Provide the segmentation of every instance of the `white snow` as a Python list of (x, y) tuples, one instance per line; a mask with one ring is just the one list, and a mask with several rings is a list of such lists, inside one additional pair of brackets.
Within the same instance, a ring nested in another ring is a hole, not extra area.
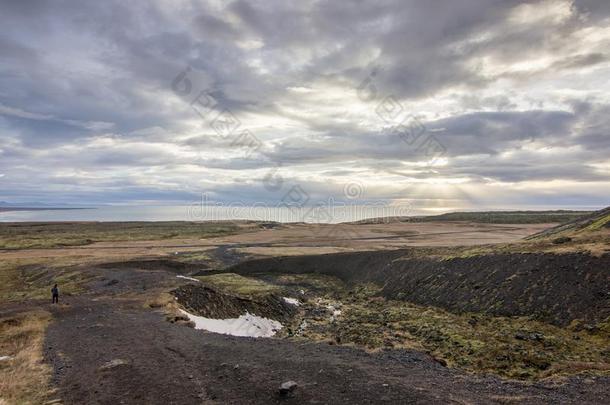
[(327, 307), (326, 308), (332, 313), (330, 319), (331, 322), (334, 322), (336, 318), (343, 312), (334, 305), (330, 304), (325, 306)]
[(301, 305), (301, 302), (298, 300), (294, 298), (286, 297), (282, 297), (283, 300), (287, 303), (292, 305), (299, 306)]
[(0, 356), (0, 361), (9, 360), (13, 357), (11, 356)]
[(178, 275), (175, 277), (179, 278), (193, 281), (199, 282), (201, 281), (195, 278), (186, 276)]
[(191, 314), (181, 309), (179, 310), (195, 323), (195, 328), (217, 333), (226, 334), (236, 336), (259, 337), (269, 337), (274, 336), (277, 331), (282, 328), (282, 324), (278, 321), (251, 314), (247, 312), (238, 318), (222, 319), (217, 319), (207, 318)]

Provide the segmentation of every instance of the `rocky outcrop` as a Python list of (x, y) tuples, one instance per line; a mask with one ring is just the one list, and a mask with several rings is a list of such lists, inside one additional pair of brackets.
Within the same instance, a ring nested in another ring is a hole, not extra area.
[(274, 294), (270, 294), (249, 298), (228, 294), (203, 285), (190, 284), (177, 288), (171, 292), (176, 298), (178, 303), (190, 313), (208, 318), (219, 319), (237, 318), (247, 312), (278, 321), (284, 322), (292, 318), (297, 310), (295, 306), (288, 303), (281, 297)]

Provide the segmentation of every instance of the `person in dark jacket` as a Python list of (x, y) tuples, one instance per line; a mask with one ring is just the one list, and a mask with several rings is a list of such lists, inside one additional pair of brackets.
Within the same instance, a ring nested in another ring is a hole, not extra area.
[(52, 296), (52, 303), (58, 303), (59, 292), (57, 283), (55, 284), (51, 290)]

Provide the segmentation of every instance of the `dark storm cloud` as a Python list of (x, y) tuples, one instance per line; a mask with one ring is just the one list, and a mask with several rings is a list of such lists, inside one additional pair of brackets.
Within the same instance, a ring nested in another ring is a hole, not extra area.
[[(448, 156), (455, 156), (485, 154), (495, 155), (509, 149), (511, 145), (519, 145), (525, 141), (537, 141), (565, 143), (565, 139), (576, 119), (572, 112), (564, 111), (529, 111), (525, 112), (483, 112), (461, 115), (441, 120), (426, 122), (425, 127), (441, 140), (447, 149)], [(389, 131), (384, 131), (374, 134), (359, 131), (355, 128), (342, 130), (344, 131), (324, 133), (326, 141), (315, 147), (307, 146), (312, 144), (307, 140), (287, 140), (277, 145), (273, 153), (273, 159), (298, 162), (328, 160), (340, 162), (350, 156), (357, 157), (383, 158), (396, 159), (416, 156), (418, 152), (406, 142), (401, 139), (399, 134)]]
[[(474, 182), (556, 180), (591, 182), (607, 182), (609, 139), (607, 85), (610, 5), (602, 0), (549, 1), (475, 0), (435, 2), (387, 0), (292, 2), (279, 1), (183, 2), (115, 2), (41, 1), (0, 1), (0, 22), (0, 172), (1, 200), (39, 192), (42, 198), (50, 198), (65, 186), (73, 196), (98, 198), (111, 189), (112, 200), (124, 199), (186, 197), (199, 187), (218, 190), (218, 198), (246, 192), (258, 199), (271, 198), (259, 184), (264, 173), (281, 164), (285, 175), (308, 185), (313, 193), (332, 192), (325, 186), (364, 172), (382, 174), (408, 169), (412, 178), (468, 179)], [(189, 65), (192, 69), (193, 97), (205, 88), (222, 109), (228, 109), (262, 141), (258, 152), (248, 155), (214, 132), (171, 87), (172, 79)], [(446, 163), (433, 167), (417, 165), (422, 152), (407, 144), (373, 113), (377, 103), (390, 94), (417, 114), (422, 114), (426, 129), (444, 145)], [(359, 100), (356, 89), (374, 71), (375, 101)], [(363, 115), (352, 113), (365, 105)]]

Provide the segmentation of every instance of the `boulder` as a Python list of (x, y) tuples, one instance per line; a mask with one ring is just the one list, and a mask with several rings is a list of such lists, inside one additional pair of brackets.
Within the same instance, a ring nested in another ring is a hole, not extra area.
[(280, 396), (286, 396), (293, 392), (297, 387), (299, 385), (294, 381), (287, 381), (283, 383), (282, 383), (279, 388), (279, 392)]
[(126, 360), (117, 358), (107, 362), (100, 367), (99, 370), (101, 371), (113, 369), (120, 366), (129, 364), (130, 363)]

